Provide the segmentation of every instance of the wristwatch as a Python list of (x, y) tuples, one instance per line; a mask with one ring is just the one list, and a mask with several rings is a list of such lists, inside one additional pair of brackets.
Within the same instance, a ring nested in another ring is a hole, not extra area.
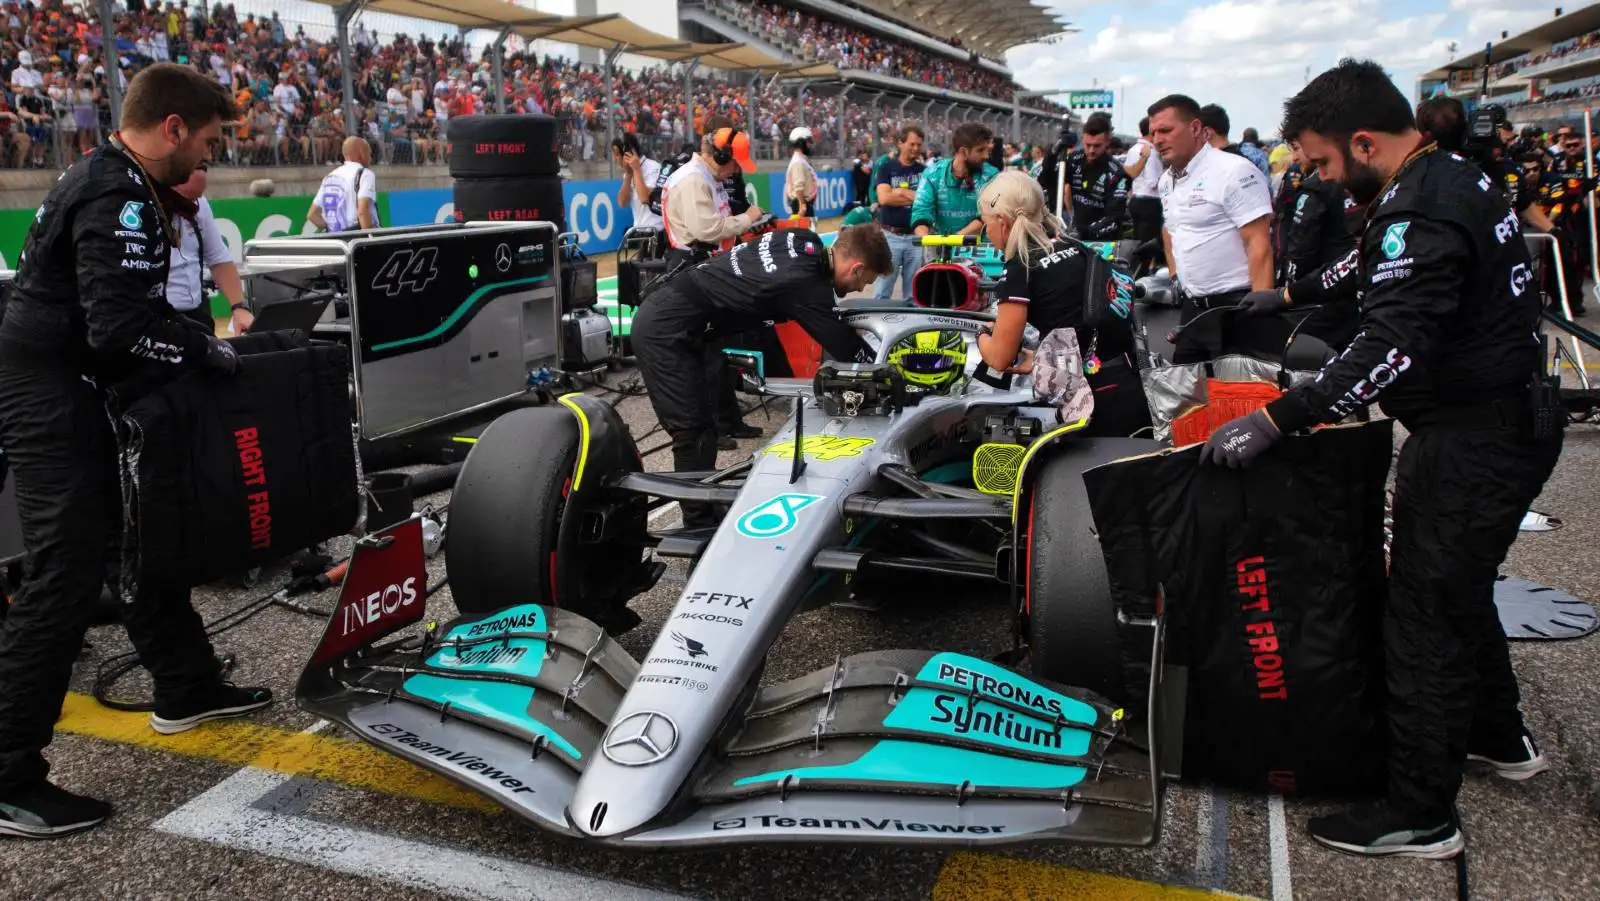
[(230, 312), (248, 311), (247, 305), (241, 302), (230, 305)]

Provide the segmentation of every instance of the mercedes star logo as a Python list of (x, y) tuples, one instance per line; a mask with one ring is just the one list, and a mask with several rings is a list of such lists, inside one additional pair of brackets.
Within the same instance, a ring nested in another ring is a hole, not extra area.
[(611, 761), (624, 766), (644, 766), (660, 761), (669, 755), (676, 745), (678, 731), (672, 720), (662, 713), (651, 711), (632, 713), (613, 724), (603, 741), (602, 752)]
[(498, 245), (495, 251), (495, 264), (498, 271), (502, 273), (506, 272), (511, 268), (512, 260), (511, 251), (508, 245), (503, 243)]

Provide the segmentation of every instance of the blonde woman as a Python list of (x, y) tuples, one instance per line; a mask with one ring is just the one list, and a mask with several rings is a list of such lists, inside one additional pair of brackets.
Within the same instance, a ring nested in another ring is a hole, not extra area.
[(1018, 372), (1032, 372), (1034, 355), (1022, 348), (1025, 325), (1033, 325), (1049, 344), (1055, 331), (1072, 330), (1093, 399), (1093, 416), (1086, 434), (1100, 436), (1127, 436), (1150, 425), (1148, 408), (1133, 355), (1132, 333), (1128, 320), (1112, 316), (1092, 327), (1084, 322), (1085, 279), (1092, 250), (1065, 236), (1065, 225), (1046, 209), (1044, 194), (1036, 181), (1020, 170), (1008, 170), (997, 175), (980, 193), (978, 207), (987, 239), (1000, 249), (1007, 264), (993, 295), (997, 301), (996, 319), (991, 332), (979, 336), (978, 345), (983, 360), (992, 370)]

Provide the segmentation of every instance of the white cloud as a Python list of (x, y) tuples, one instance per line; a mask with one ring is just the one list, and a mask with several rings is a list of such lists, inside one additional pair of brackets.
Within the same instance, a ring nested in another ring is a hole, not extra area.
[(1105, 7), (1076, 0), (1053, 0), (1048, 5), (1079, 20), (1085, 32), (1057, 47), (1017, 47), (1008, 58), (1020, 82), (1030, 88), (1089, 88), (1093, 83), (1118, 87), (1118, 129), (1131, 132), (1145, 105), (1174, 90), (1227, 107), (1238, 131), (1250, 125), (1267, 134), (1275, 132), (1283, 100), (1313, 76), (1346, 56), (1375, 59), (1386, 67), (1404, 93), (1411, 97), (1418, 72), (1448, 63), (1452, 41), (1460, 55), (1505, 30), (1515, 34), (1550, 17), (1550, 0), (1449, 0), (1424, 6), (1380, 0), (1220, 0), (1186, 8), (1140, 1), (1119, 3), (1108, 17), (1096, 13)]

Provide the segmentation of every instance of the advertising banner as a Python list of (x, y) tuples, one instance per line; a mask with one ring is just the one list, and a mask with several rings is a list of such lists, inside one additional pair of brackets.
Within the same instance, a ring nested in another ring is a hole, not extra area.
[[(245, 244), (252, 240), (312, 233), (306, 217), (312, 198), (308, 195), (262, 198), (253, 197), (213, 200), (212, 207), (225, 242), (236, 261), (242, 259)], [(578, 233), (580, 247), (589, 255), (614, 251), (632, 222), (632, 211), (615, 203), (621, 179), (564, 182), (563, 197), (568, 230)], [(438, 188), (380, 192), (378, 207), (380, 225), (393, 227), (450, 222), (453, 217), (452, 188)], [(0, 209), (0, 268), (14, 269), (36, 209)], [(819, 172), (818, 217), (839, 216), (851, 198), (852, 187), (849, 172)], [(787, 215), (782, 203), (783, 173), (768, 176), (754, 175), (746, 179), (746, 199), (765, 210)]]
[[(818, 189), (814, 213), (816, 218), (829, 218), (843, 215), (845, 206), (855, 198), (851, 172), (843, 171), (817, 171)], [(784, 200), (785, 172), (770, 173), (767, 180), (771, 198), (771, 205), (761, 204), (763, 209), (775, 212), (784, 217), (790, 214)], [(759, 181), (759, 176), (752, 179)]]
[[(621, 185), (620, 179), (569, 181), (563, 183), (563, 205), (567, 221), (567, 230), (577, 233), (581, 250), (590, 254), (614, 251), (620, 244), (622, 236), (632, 224), (632, 210), (617, 207), (615, 199)], [(396, 226), (447, 222), (453, 220), (452, 188), (441, 188), (388, 192), (389, 217), (383, 223)]]

